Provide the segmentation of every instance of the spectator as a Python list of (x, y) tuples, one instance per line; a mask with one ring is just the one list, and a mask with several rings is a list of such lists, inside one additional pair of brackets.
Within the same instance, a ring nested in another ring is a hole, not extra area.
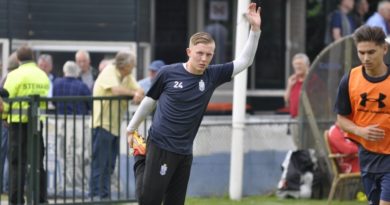
[(82, 81), (83, 82), (87, 85), (90, 90), (92, 91), (94, 83), (95, 79), (96, 80), (98, 73), (90, 64), (90, 57), (89, 52), (88, 52), (84, 50), (78, 50), (75, 56), (75, 60), (78, 66), (80, 67), (81, 71), (80, 77)]
[[(87, 85), (77, 78), (79, 76), (80, 70), (77, 64), (73, 61), (68, 61), (64, 64), (63, 69), (64, 77), (56, 79), (54, 83), (53, 92), (53, 97), (62, 96), (91, 96), (91, 92), (88, 88)], [(57, 102), (56, 107), (57, 113), (62, 114), (66, 113), (67, 114), (74, 114), (83, 115), (88, 114), (91, 108), (90, 103), (86, 102), (75, 102), (77, 103), (71, 102)]]
[[(106, 199), (110, 197), (110, 176), (113, 172), (115, 168), (115, 164), (119, 149), (120, 120), (127, 109), (127, 102), (123, 100), (119, 104), (117, 100), (111, 101), (105, 100), (103, 101), (95, 101), (93, 104), (93, 121), (92, 152), (92, 159), (90, 185), (90, 197), (95, 198)], [(116, 56), (113, 64), (108, 65), (99, 75), (96, 81), (93, 91), (93, 96), (123, 96), (121, 95), (133, 96), (133, 102), (138, 104), (142, 99), (144, 95), (143, 91), (139, 86), (131, 73), (136, 63), (135, 55), (127, 51), (119, 51)]]
[(103, 69), (108, 65), (112, 63), (112, 60), (111, 59), (107, 59), (105, 58), (101, 60), (99, 64), (99, 73), (102, 72)]
[[(28, 110), (29, 105), (26, 101), (21, 103), (13, 103), (12, 107), (8, 106), (4, 107), (6, 112), (11, 113), (8, 118), (10, 132), (9, 143), (9, 204), (24, 204), (24, 188), (27, 168), (28, 124), (28, 118), (26, 113), (19, 113), (15, 114), (10, 111)], [(17, 69), (9, 73), (5, 82), (4, 87), (9, 93), (9, 98), (24, 97), (31, 95), (38, 95), (45, 97), (48, 95), (50, 84), (48, 76), (36, 64), (33, 60), (33, 53), (32, 49), (26, 46), (22, 46), (17, 51), (17, 55), (20, 65)], [(38, 199), (40, 203), (47, 203), (46, 174), (46, 170), (44, 169), (43, 160), (45, 150), (42, 133), (40, 132), (36, 139), (40, 145), (38, 164), (39, 170), (39, 182), (40, 190)], [(41, 103), (41, 108), (45, 110), (45, 105)], [(42, 129), (43, 125), (41, 121), (40, 125)]]
[(153, 81), (157, 74), (160, 69), (165, 65), (164, 61), (160, 60), (154, 60), (149, 66), (149, 76), (139, 81), (138, 82), (140, 86), (141, 86), (145, 93), (147, 93), (151, 86)]
[(330, 14), (329, 13), (325, 37), (325, 44), (327, 45), (334, 41), (338, 40), (339, 39), (344, 36), (352, 34), (353, 32), (356, 28), (356, 24), (352, 16), (348, 15), (352, 10), (354, 7), (354, 0), (340, 0), (339, 4), (338, 5), (338, 9), (337, 9)]
[[(16, 52), (14, 52), (9, 56), (8, 60), (8, 64), (7, 71), (8, 73), (14, 70), (19, 67), (19, 61), (18, 61)], [(3, 87), (6, 79), (7, 78), (7, 74), (3, 79), (1, 83), (1, 87)]]
[(338, 159), (338, 166), (342, 173), (345, 173), (360, 172), (360, 168), (358, 159), (357, 155), (358, 151), (358, 148), (356, 144), (349, 139), (347, 138), (347, 134), (339, 127), (337, 121), (329, 130), (328, 138), (330, 147), (332, 153), (345, 154), (351, 155), (352, 156), (345, 157)]
[[(7, 119), (7, 114), (3, 112), (2, 115), (2, 131), (1, 135), (2, 135), (1, 143), (0, 162), (3, 162), (2, 169), (2, 171), (0, 168), (0, 174), (4, 175), (3, 176), (3, 181), (1, 182), (3, 185), (3, 190), (0, 190), (1, 193), (5, 193), (8, 192), (8, 183), (9, 179), (8, 166), (8, 149), (9, 133)], [(19, 64), (16, 54), (16, 51), (9, 56), (8, 61), (8, 66), (7, 71), (10, 72), (15, 69), (18, 68)], [(7, 77), (6, 76), (1, 84), (1, 89), (3, 89), (4, 83)], [(5, 95), (1, 97), (3, 98), (7, 98), (9, 96)], [(3, 102), (0, 103), (3, 104)], [(3, 92), (5, 91), (4, 89)], [(7, 93), (8, 94), (8, 90)]]
[(39, 56), (38, 61), (38, 67), (42, 69), (47, 75), (50, 81), (50, 88), (49, 92), (48, 97), (52, 97), (53, 95), (53, 83), (55, 79), (55, 77), (52, 73), (53, 67), (53, 63), (52, 56), (48, 54), (43, 54)]
[(211, 23), (205, 27), (205, 32), (210, 33), (213, 38), (218, 46), (218, 47), (215, 48), (215, 52), (214, 56), (212, 60), (212, 64), (218, 64), (226, 62), (226, 56), (228, 37), (229, 32), (224, 25), (218, 22), (213, 22), (215, 23)]
[(367, 1), (368, 0), (356, 0), (354, 9), (352, 13), (353, 19), (354, 17), (354, 21), (356, 24), (356, 29), (365, 23), (365, 16), (369, 10), (369, 5)]
[(286, 107), (289, 107), (289, 111), (292, 118), (294, 118), (298, 115), (299, 103), (299, 97), (301, 92), (301, 88), (306, 77), (308, 73), (310, 65), (310, 61), (306, 54), (300, 53), (297, 54), (293, 56), (292, 62), (294, 73), (289, 78), (287, 83), (287, 87), (285, 92), (284, 97)]
[(390, 30), (389, 26), (390, 20), (390, 2), (388, 1), (381, 1), (378, 5), (377, 10), (367, 21), (366, 25), (371, 26), (376, 26), (380, 27), (384, 31), (386, 36), (390, 35)]

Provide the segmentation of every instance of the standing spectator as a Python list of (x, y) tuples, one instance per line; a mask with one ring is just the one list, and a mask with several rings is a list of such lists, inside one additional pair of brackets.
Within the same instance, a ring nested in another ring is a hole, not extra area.
[[(156, 205), (165, 204), (184, 205), (193, 157), (193, 142), (197, 133), (208, 103), (215, 89), (219, 86), (229, 81), (236, 75), (247, 68), (252, 64), (258, 45), (261, 21), (260, 14), (260, 8), (257, 8), (256, 3), (250, 3), (246, 17), (252, 28), (241, 54), (234, 61), (222, 64), (209, 65), (213, 57), (216, 45), (210, 34), (203, 32), (198, 32), (191, 36), (189, 46), (186, 50), (188, 57), (187, 61), (166, 66), (159, 72), (154, 83), (128, 125), (128, 145), (134, 149), (135, 162), (134, 166), (136, 181), (136, 193), (140, 205)], [(138, 135), (136, 131), (139, 125), (157, 106), (149, 134), (147, 144)]]
[(294, 118), (298, 115), (299, 103), (299, 97), (301, 92), (301, 88), (310, 68), (310, 61), (306, 54), (300, 53), (297, 54), (293, 56), (292, 63), (294, 71), (294, 72), (289, 78), (287, 83), (287, 87), (284, 96), (284, 100), (287, 108), (288, 106), (291, 117)]
[(346, 173), (359, 172), (360, 170), (359, 162), (357, 157), (358, 149), (357, 145), (349, 139), (346, 137), (348, 137), (346, 133), (340, 128), (337, 122), (329, 129), (328, 138), (328, 139), (331, 151), (334, 154), (347, 154), (351, 156), (344, 157), (337, 160), (338, 166), (342, 173)]
[(325, 44), (327, 45), (334, 41), (338, 40), (339, 39), (344, 36), (352, 34), (353, 32), (356, 28), (356, 24), (352, 16), (348, 15), (352, 10), (354, 7), (354, 0), (339, 0), (338, 9), (337, 9), (331, 13), (328, 17), (327, 26), (325, 36)]
[(369, 10), (369, 5), (367, 1), (368, 0), (356, 0), (354, 9), (352, 13), (353, 19), (354, 17), (354, 21), (356, 24), (356, 29), (365, 23), (365, 16)]
[(390, 67), (384, 63), (384, 58), (388, 50), (388, 46), (385, 41), (386, 36), (381, 27), (375, 27), (363, 26), (354, 32), (354, 40), (361, 65), (352, 69), (344, 75), (340, 82), (336, 99), (335, 110), (337, 114), (337, 121), (341, 128), (347, 132), (349, 138), (358, 143), (359, 149), (359, 158), (361, 174), (364, 189), (370, 204), (375, 205), (390, 205), (390, 125), (389, 121), (390, 105), (390, 80), (389, 76), (390, 72)]
[(147, 93), (151, 86), (153, 81), (157, 74), (160, 69), (165, 65), (164, 61), (160, 60), (154, 60), (149, 66), (149, 76), (139, 81), (138, 82), (140, 86), (141, 86), (145, 93)]
[[(19, 110), (26, 111), (29, 106), (28, 102), (24, 102), (20, 103), (13, 103), (12, 107), (6, 106), (5, 111), (8, 111), (9, 115), (8, 119), (10, 132), (9, 141), (9, 196), (9, 204), (24, 204), (24, 189), (27, 165), (26, 160), (27, 160), (28, 130), (28, 117), (26, 113), (18, 113)], [(22, 46), (17, 51), (17, 57), (21, 65), (16, 69), (8, 74), (4, 87), (9, 93), (9, 98), (24, 97), (32, 95), (38, 95), (45, 98), (48, 94), (50, 85), (50, 81), (45, 72), (40, 69), (33, 60), (33, 52), (31, 48), (26, 46)], [(39, 202), (43, 203), (47, 203), (46, 174), (43, 163), (43, 159), (45, 150), (42, 133), (39, 133), (39, 138), (38, 138), (41, 150), (39, 152), (39, 181), (40, 189)], [(45, 110), (45, 105), (41, 103), (41, 108)], [(42, 122), (40, 122), (41, 129), (43, 125)]]
[[(19, 67), (19, 61), (18, 61), (16, 52), (14, 52), (9, 56), (8, 61), (7, 73), (9, 73)], [(1, 85), (1, 87), (3, 87), (6, 79), (7, 78), (7, 74), (2, 80)]]
[[(116, 100), (111, 101), (107, 100), (95, 101), (93, 104), (93, 125), (92, 148), (92, 159), (90, 185), (90, 197), (95, 198), (106, 199), (110, 197), (110, 175), (114, 172), (116, 159), (119, 151), (119, 141), (120, 127), (122, 116), (127, 110), (127, 101), (121, 99), (120, 103)], [(142, 99), (144, 95), (143, 91), (139, 86), (131, 73), (136, 63), (136, 59), (134, 54), (127, 51), (119, 51), (116, 56), (113, 64), (108, 65), (99, 75), (96, 81), (93, 92), (93, 97), (103, 96), (107, 97), (112, 96), (133, 96), (133, 102), (138, 104)]]
[(99, 68), (98, 66), (99, 70), (99, 73), (102, 72), (103, 69), (108, 65), (112, 63), (112, 59), (107, 59), (105, 58), (101, 60), (99, 64)]
[(381, 1), (378, 5), (377, 10), (367, 21), (366, 25), (371, 26), (376, 26), (380, 27), (384, 31), (386, 36), (390, 35), (390, 30), (389, 26), (390, 22), (390, 2), (388, 1)]
[[(7, 113), (3, 112), (5, 110), (2, 110), (2, 131), (1, 136), (2, 134), (1, 145), (1, 149), (0, 162), (4, 162), (2, 167), (3, 169), (4, 170), (0, 170), (0, 174), (3, 174), (3, 181), (1, 182), (0, 183), (3, 183), (3, 190), (0, 190), (0, 192), (4, 192), (4, 193), (8, 192), (9, 179), (8, 168), (9, 165), (8, 160), (8, 150), (9, 132), (8, 128), (9, 126), (7, 122)], [(8, 61), (8, 73), (14, 70), (19, 67), (19, 63), (17, 58), (16, 51), (9, 56)], [(8, 76), (6, 76), (1, 84), (1, 88), (3, 89), (4, 84), (7, 77)], [(7, 97), (9, 96), (3, 96), (3, 98)]]
[(215, 55), (212, 60), (212, 64), (218, 64), (226, 62), (226, 58), (228, 37), (229, 32), (226, 27), (222, 24), (218, 22), (213, 22), (215, 23), (211, 23), (205, 27), (205, 32), (209, 33), (213, 38), (218, 46), (219, 47), (216, 47)]
[(53, 63), (52, 56), (48, 54), (43, 54), (39, 56), (38, 61), (38, 67), (42, 69), (47, 75), (50, 81), (50, 88), (49, 92), (48, 97), (52, 97), (53, 95), (53, 83), (55, 79), (55, 77), (52, 73), (53, 67)]
[[(60, 96), (91, 96), (91, 92), (85, 84), (80, 80), (78, 78), (80, 71), (80, 69), (77, 64), (73, 61), (68, 61), (64, 64), (63, 68), (64, 78), (57, 78), (54, 83), (53, 92), (53, 97)], [(70, 102), (57, 102), (56, 107), (57, 113), (62, 114), (66, 113), (67, 114), (74, 114), (83, 115), (88, 114), (91, 108), (90, 103), (86, 102), (76, 102), (78, 103)]]
[(80, 67), (81, 71), (80, 77), (83, 83), (84, 82), (88, 87), (92, 92), (94, 82), (96, 80), (98, 73), (91, 65), (90, 56), (89, 52), (88, 52), (84, 50), (78, 50), (75, 56), (75, 60), (78, 66)]

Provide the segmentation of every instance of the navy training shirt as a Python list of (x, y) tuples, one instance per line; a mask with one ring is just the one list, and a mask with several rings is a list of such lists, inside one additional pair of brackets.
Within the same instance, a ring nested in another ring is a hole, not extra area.
[[(390, 155), (375, 153), (365, 150), (359, 143), (359, 156), (360, 168), (362, 172), (379, 173), (390, 172)], [(340, 83), (338, 90), (335, 106), (335, 112), (340, 115), (345, 116), (349, 115), (352, 111), (350, 99), (349, 94), (349, 73), (344, 75)], [(388, 71), (386, 75), (380, 77), (374, 78), (367, 75), (364, 68), (362, 69), (364, 78), (372, 83), (376, 83), (380, 82), (384, 80), (389, 76), (390, 72), (390, 68), (388, 65)]]
[(149, 130), (149, 139), (162, 149), (183, 155), (192, 154), (193, 142), (210, 99), (215, 89), (220, 85), (231, 80), (233, 71), (233, 62), (224, 64), (210, 65), (202, 75), (195, 75), (190, 73), (184, 68), (183, 63), (179, 63), (166, 66), (160, 70), (147, 94), (148, 97), (158, 100), (156, 111), (154, 115), (152, 124)]

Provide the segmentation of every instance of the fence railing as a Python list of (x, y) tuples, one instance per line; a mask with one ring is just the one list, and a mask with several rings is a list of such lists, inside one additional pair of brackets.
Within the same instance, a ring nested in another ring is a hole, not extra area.
[[(26, 202), (26, 204), (49, 204), (42, 199), (46, 193), (51, 204), (111, 204), (135, 201), (134, 190), (135, 183), (132, 174), (133, 159), (129, 155), (125, 128), (131, 117), (131, 98), (127, 97), (68, 97), (42, 98), (38, 96), (24, 97), (11, 99), (7, 101), (10, 107), (8, 115), (9, 123), (3, 122), (2, 133), (9, 132), (7, 137), (2, 137), (1, 142), (9, 148), (8, 155), (8, 168), (4, 166), (5, 157), (1, 158), (1, 170), (9, 169), (9, 177), (0, 176), (1, 181), (8, 179), (7, 188), (1, 183), (0, 187), (3, 193), (4, 188), (17, 190), (17, 194), (9, 194), (8, 198), (19, 204)], [(102, 129), (118, 137), (118, 150), (115, 151), (115, 145), (106, 147), (108, 151), (108, 164), (104, 165), (111, 168), (101, 168), (100, 173), (110, 171), (109, 178), (108, 196), (103, 200), (90, 194), (90, 183), (98, 183), (99, 191), (103, 189), (101, 185), (105, 179), (101, 177), (91, 182), (91, 164), (93, 159), (99, 161), (99, 155), (92, 152), (93, 133), (96, 128)], [(0, 205), (4, 200), (5, 196), (0, 196)], [(25, 197), (21, 190), (25, 190)], [(25, 147), (27, 152), (23, 151)]]

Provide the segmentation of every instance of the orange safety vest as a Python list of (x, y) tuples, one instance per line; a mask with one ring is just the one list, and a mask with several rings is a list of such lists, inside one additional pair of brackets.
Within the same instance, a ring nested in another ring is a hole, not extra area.
[(379, 124), (379, 127), (385, 131), (385, 136), (383, 140), (375, 141), (369, 141), (359, 136), (348, 133), (348, 137), (362, 145), (366, 150), (377, 153), (384, 154), (390, 154), (390, 76), (381, 82), (373, 83), (364, 78), (362, 65), (352, 69), (350, 73), (349, 82), (349, 95), (352, 109), (352, 113), (347, 117), (357, 125), (363, 127), (375, 124)]

